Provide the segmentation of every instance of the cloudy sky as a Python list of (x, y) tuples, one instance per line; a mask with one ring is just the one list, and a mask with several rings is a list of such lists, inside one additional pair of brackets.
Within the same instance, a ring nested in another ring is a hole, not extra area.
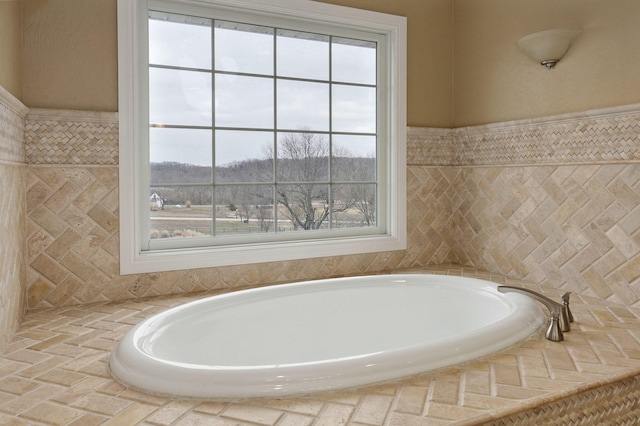
[[(150, 120), (152, 125), (180, 126), (184, 128), (152, 127), (150, 131), (150, 153), (152, 162), (172, 161), (211, 166), (213, 155), (211, 145), (213, 126), (226, 128), (216, 130), (216, 163), (220, 165), (252, 158), (263, 158), (274, 141), (273, 129), (276, 118), (278, 129), (297, 130), (352, 132), (359, 135), (335, 135), (333, 145), (346, 149), (355, 156), (375, 157), (375, 136), (368, 135), (376, 132), (375, 107), (375, 72), (376, 50), (371, 43), (340, 39), (329, 40), (327, 36), (280, 30), (276, 30), (277, 58), (274, 54), (274, 29), (270, 28), (216, 21), (214, 29), (210, 20), (157, 13), (156, 17), (170, 20), (151, 19), (149, 24), (150, 42)], [(337, 82), (354, 84), (334, 84), (331, 101), (329, 75)], [(281, 79), (277, 79), (274, 89), (274, 67)], [(333, 117), (329, 117), (330, 103), (333, 110)]]

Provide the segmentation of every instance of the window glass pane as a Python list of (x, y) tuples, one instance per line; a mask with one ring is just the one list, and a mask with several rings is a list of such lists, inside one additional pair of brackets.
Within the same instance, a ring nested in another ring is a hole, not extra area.
[(278, 231), (287, 231), (292, 230), (296, 231), (326, 229), (329, 227), (329, 220), (330, 210), (328, 204), (328, 185), (318, 185), (292, 184), (290, 185), (282, 185), (277, 187), (278, 202), (279, 206), (278, 211), (279, 215), (278, 226)]
[(375, 181), (376, 175), (376, 136), (346, 135), (333, 135), (332, 146), (332, 179), (335, 181)]
[(332, 77), (333, 81), (361, 84), (365, 84), (376, 85), (376, 43), (363, 41), (340, 38), (333, 38), (332, 47)]
[(196, 183), (212, 183), (212, 134), (211, 130), (192, 129), (150, 128), (149, 133), (150, 174), (151, 184)]
[(273, 182), (273, 177), (274, 136), (272, 132), (232, 131), (216, 131), (216, 182)]
[(223, 71), (273, 75), (273, 39), (274, 29), (253, 25), (221, 21), (215, 21), (215, 70)]
[(278, 76), (294, 77), (299, 78), (323, 80), (328, 80), (329, 76), (329, 37), (323, 35), (307, 33), (296, 31), (282, 30), (278, 30), (277, 45), (277, 72)]
[[(194, 237), (210, 236), (213, 222), (212, 217), (212, 192), (210, 186), (152, 187), (150, 199), (150, 239), (163, 238)], [(160, 204), (157, 199), (164, 200)]]
[(329, 131), (329, 84), (319, 83), (282, 80), (278, 80), (277, 100), (278, 128), (290, 130), (303, 130)]
[(333, 197), (333, 206), (334, 212), (332, 216), (332, 227), (337, 228), (376, 226), (376, 184), (347, 184), (334, 186)]
[(212, 108), (212, 97), (211, 74), (204, 72), (184, 71), (168, 69), (149, 68), (149, 111), (150, 123), (155, 124), (192, 125), (211, 126)]
[(226, 185), (216, 187), (216, 236), (252, 233), (274, 232), (274, 207), (273, 188), (269, 185)]
[(215, 118), (217, 127), (256, 128), (273, 128), (274, 120), (273, 80), (269, 78), (252, 77), (216, 74), (216, 92), (215, 96), (216, 108)]
[(150, 15), (149, 26), (149, 64), (164, 65), (190, 68), (211, 69), (211, 20), (209, 19), (152, 11)]
[(324, 182), (328, 181), (329, 160), (329, 144), (328, 139), (325, 135), (310, 133), (282, 133), (278, 135), (277, 154), (277, 177), (279, 182)]
[(333, 85), (332, 111), (332, 125), (334, 131), (366, 133), (375, 133), (376, 129), (376, 89), (367, 87), (343, 85)]

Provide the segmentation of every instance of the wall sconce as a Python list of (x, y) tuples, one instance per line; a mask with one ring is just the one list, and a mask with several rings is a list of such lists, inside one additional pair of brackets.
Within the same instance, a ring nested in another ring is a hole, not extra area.
[(530, 58), (550, 69), (564, 56), (575, 39), (583, 30), (552, 29), (528, 35), (517, 41), (518, 48)]

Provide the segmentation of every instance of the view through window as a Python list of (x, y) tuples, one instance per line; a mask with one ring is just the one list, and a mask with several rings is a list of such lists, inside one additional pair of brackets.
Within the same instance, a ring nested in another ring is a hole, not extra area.
[(148, 145), (149, 173), (149, 210), (148, 232), (150, 245), (165, 239), (211, 237), (218, 239), (247, 235), (256, 240), (283, 233), (378, 227), (379, 184), (378, 179), (378, 51), (377, 42), (284, 28), (151, 10), (149, 14), (149, 122)]

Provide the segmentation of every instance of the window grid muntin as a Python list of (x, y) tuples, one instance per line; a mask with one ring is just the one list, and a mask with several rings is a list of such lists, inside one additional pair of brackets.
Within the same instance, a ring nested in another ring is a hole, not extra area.
[[(254, 73), (216, 70), (215, 57), (215, 30), (217, 21), (229, 22), (230, 19), (202, 18), (211, 20), (211, 55), (212, 69), (193, 68), (149, 63), (149, 68), (161, 68), (188, 71), (206, 72), (211, 74), (212, 82), (212, 126), (207, 126), (149, 123), (149, 127), (157, 127), (212, 130), (212, 163), (213, 171), (211, 184), (159, 184), (149, 185), (149, 189), (156, 187), (202, 186), (212, 188), (212, 236), (215, 236), (216, 216), (215, 218), (216, 194), (216, 185), (235, 185), (240, 186), (263, 185), (271, 185), (273, 194), (274, 222), (278, 222), (278, 201), (277, 186), (295, 183), (307, 185), (316, 184), (328, 185), (328, 195), (329, 206), (333, 200), (333, 188), (339, 185), (373, 184), (376, 188), (375, 224), (371, 228), (379, 228), (382, 211), (381, 208), (382, 196), (379, 179), (382, 174), (379, 147), (379, 119), (380, 93), (378, 85), (380, 80), (379, 71), (379, 59), (376, 60), (376, 84), (371, 84), (337, 81), (333, 81), (332, 53), (334, 40), (353, 40), (354, 45), (361, 44), (374, 47), (378, 56), (380, 47), (376, 41), (362, 40), (355, 38), (329, 34), (329, 76), (328, 80), (285, 76), (279, 76), (277, 68), (277, 43), (278, 31), (297, 31), (314, 35), (313, 31), (258, 24), (245, 23), (249, 25), (273, 28), (273, 75)], [(216, 183), (215, 162), (215, 146), (216, 130), (253, 131), (274, 132), (273, 182), (232, 182)], [(274, 107), (273, 116), (274, 124), (272, 129), (248, 127), (234, 127), (216, 126), (215, 95), (215, 78), (216, 74), (270, 78), (274, 86), (273, 97)], [(328, 84), (329, 88), (329, 131), (277, 128), (277, 83), (285, 80)], [(328, 180), (315, 182), (282, 182), (277, 179), (278, 156), (278, 134), (284, 132), (326, 134), (329, 140)], [(375, 180), (355, 181), (346, 181), (334, 180), (332, 175), (333, 159), (333, 135), (362, 136), (374, 137), (376, 141), (376, 163)], [(374, 103), (376, 128), (375, 132), (357, 132), (333, 131), (333, 88), (335, 84), (358, 87), (366, 87), (376, 89), (376, 99)], [(369, 235), (360, 228), (350, 228), (350, 232), (356, 235)], [(326, 222), (329, 229), (333, 229), (333, 220), (330, 214)], [(252, 235), (259, 238), (262, 233)], [(201, 18), (196, 16), (183, 15), (188, 17)], [(303, 237), (297, 237), (292, 239), (306, 239)]]

